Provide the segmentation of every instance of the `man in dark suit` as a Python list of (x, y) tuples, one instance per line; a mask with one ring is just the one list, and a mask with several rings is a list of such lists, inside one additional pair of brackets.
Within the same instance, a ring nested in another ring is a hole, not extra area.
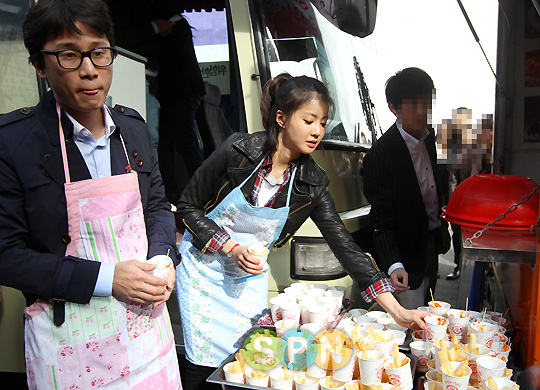
[(424, 305), (429, 301), (430, 289), (434, 290), (437, 278), (438, 262), (438, 253), (444, 253), (449, 245), (449, 236), (446, 222), (440, 219), (441, 207), (441, 194), (437, 177), (435, 139), (433, 130), (427, 127), (435, 91), (433, 81), (427, 73), (417, 68), (408, 68), (398, 72), (386, 82), (386, 95), (389, 108), (397, 117), (397, 121), (373, 146), (364, 159), (364, 188), (366, 197), (372, 205), (370, 214), (376, 260), (382, 271), (387, 272), (395, 284), (398, 293), (396, 297), (405, 308), (414, 308)]

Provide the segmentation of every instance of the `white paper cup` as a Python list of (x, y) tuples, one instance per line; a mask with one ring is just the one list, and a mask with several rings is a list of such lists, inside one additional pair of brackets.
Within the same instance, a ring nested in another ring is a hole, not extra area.
[(395, 336), (395, 343), (399, 345), (398, 346), (403, 344), (404, 343), (406, 338), (406, 334), (404, 331), (394, 330), (386, 330), (386, 331), (394, 334)]
[(284, 293), (292, 298), (290, 299), (295, 301), (293, 302), (297, 302), (298, 300), (298, 296), (303, 294), (302, 293), (300, 290), (295, 289), (291, 287), (287, 287), (284, 289)]
[(330, 287), (326, 284), (318, 283), (320, 284), (313, 284), (311, 285), (311, 289), (319, 289), (325, 291)]
[(353, 321), (359, 324), (373, 324), (375, 323), (375, 319), (371, 318), (366, 315), (361, 315), (353, 317)]
[(292, 329), (296, 329), (298, 324), (297, 323), (297, 322), (292, 319), (286, 319), (284, 320), (280, 320), (275, 323), (276, 332), (278, 336), (282, 336), (288, 331)]
[(510, 346), (504, 343), (497, 342), (497, 343), (494, 342), (490, 351), (488, 355), (494, 357), (498, 358), (504, 361), (504, 362), (508, 362), (508, 359), (511, 348)]
[(245, 383), (245, 376), (244, 372), (238, 373), (232, 373), (231, 370), (234, 362), (231, 362), (224, 365), (223, 368), (225, 379), (226, 381), (238, 383)]
[(325, 295), (317, 297), (317, 301), (323, 305), (328, 306), (331, 310), (331, 314), (330, 312), (331, 317), (335, 318), (339, 313), (340, 308), (342, 303), (341, 298), (337, 298), (332, 296), (326, 296)]
[(413, 341), (425, 341), (425, 331), (423, 330), (416, 330), (411, 333), (411, 337)]
[(282, 314), (281, 305), (288, 302), (289, 301), (284, 301), (283, 298), (279, 297), (274, 297), (269, 300), (271, 313), (271, 317), (274, 322), (274, 323), (280, 320), (282, 320)]
[[(250, 366), (248, 366), (245, 371), (245, 373), (246, 383), (252, 385), (264, 387), (268, 387), (269, 383), (269, 375), (270, 375), (269, 371), (265, 371), (257, 370)], [(252, 377), (253, 371), (257, 371), (258, 374), (264, 375), (264, 378), (256, 378)]]
[(304, 291), (303, 295), (315, 297), (315, 298), (323, 295), (326, 290), (322, 289), (315, 288), (311, 288)]
[[(514, 382), (506, 378), (493, 378), (496, 384), (498, 389), (507, 388), (509, 389), (513, 387), (512, 386), (516, 385), (516, 382)], [(496, 390), (492, 387), (490, 387), (488, 383), (486, 377), (486, 379), (483, 383), (485, 389), (492, 390)]]
[(370, 335), (369, 338), (376, 342), (377, 347), (376, 350), (381, 352), (385, 355), (385, 359), (391, 358), (393, 355), (393, 349), (395, 342), (395, 334), (394, 334), (389, 331), (380, 331), (379, 334), (382, 334), (386, 341), (379, 341), (372, 339)]
[(427, 390), (443, 390), (442, 383), (432, 381), (428, 381), (424, 383), (424, 389)]
[(485, 381), (489, 377), (498, 378), (502, 378), (503, 376), (506, 365), (506, 363), (500, 359), (488, 356), (481, 356), (476, 359), (477, 368), (477, 372), (478, 382), (481, 383)]
[(422, 341), (414, 341), (409, 344), (412, 354), (418, 358), (417, 363), (416, 370), (419, 372), (428, 372), (428, 361), (430, 360), (431, 352), (434, 346), (434, 344), (430, 342)]
[(319, 305), (316, 300), (312, 299), (308, 299), (304, 300), (299, 303), (301, 307), (300, 312), (300, 316), (301, 322), (302, 324), (306, 324), (311, 322), (309, 310), (310, 307), (315, 307)]
[[(436, 364), (434, 359), (430, 359), (432, 360), (428, 360), (427, 365), (427, 370), (428, 372), (434, 370), (432, 371), (436, 371)], [(442, 375), (442, 372), (438, 372), (441, 373)]]
[(383, 325), (385, 330), (386, 330), (389, 324), (395, 324), (395, 320), (393, 318), (389, 317), (383, 317), (376, 319), (375, 322), (380, 324)]
[[(379, 351), (365, 351), (367, 352), (359, 353), (357, 356), (360, 372), (361, 379), (363, 384), (367, 385), (372, 384), (381, 383), (383, 369), (384, 359), (384, 354)], [(368, 357), (364, 359), (364, 353)]]
[(172, 260), (169, 256), (165, 255), (157, 255), (147, 260), (147, 263), (156, 264), (156, 266), (154, 270), (147, 272), (152, 275), (163, 279), (167, 279), (171, 269), (174, 269), (174, 265)]
[(394, 363), (394, 359), (390, 359), (386, 360), (384, 364), (384, 368), (389, 378), (391, 384), (396, 387), (400, 386), (401, 389), (405, 390), (409, 390), (413, 388), (413, 381), (410, 364), (410, 359), (403, 354), (399, 353), (402, 360), (406, 359), (406, 363), (400, 367), (394, 368), (390, 368), (389, 366)]
[(310, 286), (308, 283), (298, 282), (290, 284), (290, 287), (301, 292), (305, 292)]
[(475, 354), (464, 351), (462, 352), (467, 356), (468, 360), (468, 364), (472, 371), (471, 376), (471, 378), (477, 380), (477, 365), (476, 361), (478, 357), (484, 356), (488, 356), (489, 352), (490, 352), (488, 348), (484, 346), (480, 345), (476, 346), (479, 348), (479, 353)]
[(380, 311), (368, 311), (370, 312), (366, 313), (367, 316), (374, 319), (375, 320), (386, 317), (388, 317), (388, 315), (386, 312)]
[(484, 345), (488, 348), (490, 348), (493, 342), (493, 337), (498, 327), (497, 326), (486, 321), (481, 321), (477, 322), (474, 322), (469, 325), (469, 332), (472, 332), (476, 334), (476, 340), (477, 344)]
[(330, 286), (329, 285), (328, 290), (334, 290), (343, 292), (345, 295), (347, 288), (346, 286), (337, 285), (335, 286)]
[[(471, 373), (471, 370), (469, 366), (466, 366), (466, 375), (462, 376), (457, 376), (449, 374), (443, 370), (442, 372), (443, 382), (443, 389), (462, 390), (467, 390)], [(455, 362), (451, 361), (450, 364), (454, 370), (460, 366), (461, 362)]]
[(328, 307), (324, 306), (317, 306), (313, 307), (308, 308), (310, 320), (311, 323), (315, 323), (320, 325), (326, 328), (328, 326), (328, 322), (330, 313), (330, 309)]
[(332, 352), (332, 362), (333, 376), (335, 380), (346, 382), (352, 380), (356, 363), (356, 357), (357, 353), (352, 349), (348, 348), (344, 348), (341, 353)]
[(442, 372), (438, 372), (437, 370), (431, 370), (426, 373), (426, 379), (429, 381), (431, 381), (442, 384)]
[[(426, 341), (435, 343), (437, 339), (440, 340), (446, 339), (446, 333), (448, 325), (448, 319), (438, 315), (433, 314), (424, 318), (428, 328), (425, 332), (426, 336), (425, 335)], [(441, 324), (438, 324), (440, 320)]]
[(304, 330), (308, 332), (314, 337), (325, 330), (327, 329), (323, 326), (319, 324), (313, 323), (307, 323), (300, 326), (300, 330)]
[(407, 328), (400, 325), (394, 322), (387, 324), (386, 326), (387, 330), (397, 330), (405, 332), (407, 332)]
[(348, 314), (352, 315), (350, 316), (353, 317), (357, 317), (363, 315), (365, 315), (367, 312), (367, 310), (363, 309), (352, 309), (348, 311)]
[(298, 326), (300, 319), (301, 306), (299, 304), (295, 303), (288, 303), (286, 304), (282, 304), (281, 306), (282, 318), (284, 320), (291, 320), (295, 321), (296, 325)]
[(346, 382), (337, 380), (327, 376), (327, 377), (321, 379), (319, 383), (321, 390), (344, 389)]
[(290, 375), (290, 379), (279, 379), (284, 377), (284, 371), (282, 367), (280, 370), (274, 370), (270, 372), (270, 379), (271, 387), (276, 389), (293, 390), (294, 376), (292, 372), (289, 372), (288, 375)]
[(376, 332), (382, 331), (384, 330), (384, 326), (378, 323), (358, 323), (358, 324), (360, 328), (368, 330), (368, 325)]
[(449, 310), (451, 306), (449, 303), (442, 301), (429, 301), (428, 304), (428, 311), (433, 314), (441, 316), (445, 316)]
[(355, 384), (357, 384), (359, 389), (361, 389), (362, 388), (360, 380), (350, 380), (352, 381), (348, 381), (345, 386), (345, 390), (347, 390), (356, 389)]
[(259, 244), (254, 244), (250, 246), (249, 245), (248, 250), (252, 256), (256, 257), (260, 262), (259, 265), (263, 267), (266, 262), (268, 257), (269, 251), (269, 249)]
[(447, 317), (449, 321), (449, 328), (450, 334), (454, 334), (458, 336), (458, 339), (462, 342), (466, 335), (468, 327), (469, 321), (469, 314), (467, 311), (455, 309), (450, 309), (447, 313)]
[[(296, 390), (319, 390), (319, 386), (320, 378), (315, 378), (311, 377), (305, 373), (299, 373), (294, 379)], [(304, 383), (299, 383), (301, 382), (306, 382)]]

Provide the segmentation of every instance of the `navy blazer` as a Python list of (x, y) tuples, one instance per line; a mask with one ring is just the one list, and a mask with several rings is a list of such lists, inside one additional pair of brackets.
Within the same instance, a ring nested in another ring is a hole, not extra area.
[[(402, 262), (409, 276), (409, 284), (412, 289), (419, 288), (427, 268), (430, 275), (437, 270), (437, 264), (427, 264), (428, 218), (423, 199), (409, 151), (395, 123), (373, 146), (364, 158), (364, 186), (365, 196), (371, 204), (370, 221), (373, 233), (373, 241), (375, 252), (375, 259), (382, 271), (387, 272), (390, 266), (397, 262)], [(434, 132), (430, 128), (430, 133), (424, 141), (430, 158), (436, 184), (440, 216), (442, 204), (442, 195), (437, 174), (435, 140)], [(447, 223), (441, 219), (443, 230), (447, 227)], [(437, 246), (441, 246), (440, 238), (438, 234)]]
[[(100, 266), (99, 262), (64, 255), (69, 241), (66, 204), (64, 189), (65, 180), (58, 131), (58, 120), (54, 95), (50, 90), (36, 107), (22, 109), (0, 116), (0, 284), (21, 290), (30, 304), (40, 297), (63, 299), (77, 303), (88, 303), (92, 295)], [(176, 260), (175, 230), (174, 217), (166, 200), (160, 175), (145, 122), (135, 110), (116, 105), (110, 112), (117, 129), (111, 136), (111, 171), (113, 175), (124, 174), (127, 161), (119, 136), (121, 132), (125, 143), (131, 167), (137, 172), (149, 246), (148, 257), (158, 254), (166, 254), (169, 249), (172, 257)], [(86, 164), (73, 139), (73, 126), (66, 114), (62, 112), (61, 120), (64, 129), (71, 180), (76, 181), (92, 178)]]

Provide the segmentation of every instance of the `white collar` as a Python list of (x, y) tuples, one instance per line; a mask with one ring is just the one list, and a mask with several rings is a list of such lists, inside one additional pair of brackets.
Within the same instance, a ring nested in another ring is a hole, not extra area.
[[(106, 129), (105, 135), (108, 139), (115, 130), (116, 126), (108, 110), (104, 108), (100, 109), (104, 115), (105, 127), (105, 131)], [(89, 133), (89, 130), (87, 129), (71, 116), (69, 113), (65, 112), (66, 114), (73, 124), (73, 139), (75, 140), (79, 139), (80, 134), (83, 130), (87, 130)], [(80, 138), (86, 138), (87, 136), (86, 134)]]
[(402, 137), (409, 148), (413, 148), (417, 147), (419, 143), (425, 139), (429, 134), (427, 127), (422, 130), (420, 139), (417, 139), (404, 130), (401, 123), (398, 121), (396, 121), (396, 125)]

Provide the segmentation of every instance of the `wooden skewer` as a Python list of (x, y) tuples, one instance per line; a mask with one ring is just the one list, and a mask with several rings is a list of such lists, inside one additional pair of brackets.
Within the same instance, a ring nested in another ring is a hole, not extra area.
[(494, 302), (494, 305), (493, 312), (496, 313), (497, 302)]
[(509, 311), (509, 309), (508, 307), (502, 317), (505, 318), (507, 315)]
[(431, 288), (430, 287), (430, 292), (432, 300), (432, 302), (436, 301), (434, 299), (433, 293)]
[(468, 313), (468, 296), (466, 299), (466, 310)]
[(167, 251), (167, 256), (169, 256), (170, 251), (170, 247)]
[(482, 318), (481, 322), (484, 322), (484, 320), (487, 310), (485, 307), (482, 312)]

